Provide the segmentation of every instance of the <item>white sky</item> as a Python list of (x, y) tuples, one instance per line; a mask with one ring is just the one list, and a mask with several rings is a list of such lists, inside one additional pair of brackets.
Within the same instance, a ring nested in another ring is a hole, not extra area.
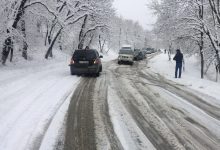
[(152, 24), (156, 21), (156, 17), (152, 14), (152, 11), (148, 8), (147, 4), (149, 4), (151, 0), (114, 0), (114, 4), (113, 5), (117, 12), (118, 16), (121, 16), (126, 19), (131, 19), (135, 21), (137, 21), (146, 29), (152, 29)]

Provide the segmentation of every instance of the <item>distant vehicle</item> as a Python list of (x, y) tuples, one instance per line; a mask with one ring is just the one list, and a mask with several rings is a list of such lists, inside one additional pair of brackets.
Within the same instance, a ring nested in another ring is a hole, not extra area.
[(119, 50), (118, 63), (119, 64), (126, 63), (130, 63), (128, 64), (133, 65), (134, 53), (134, 52), (131, 48), (127, 48), (123, 47)]
[(140, 51), (136, 57), (136, 60), (142, 60), (146, 58), (143, 52), (144, 51)]
[(102, 72), (102, 66), (101, 59), (99, 58), (103, 58), (103, 56), (99, 56), (99, 54), (97, 50), (93, 49), (88, 49), (90, 50), (75, 50), (75, 51), (71, 59), (70, 64), (70, 69), (71, 75), (77, 75), (88, 74), (92, 74), (98, 76), (100, 75), (100, 72)]
[(134, 60), (143, 60), (145, 57), (146, 59), (145, 55), (144, 51), (143, 51), (139, 49), (134, 49)]
[(135, 61), (137, 56), (141, 50), (139, 49), (134, 49), (134, 59)]
[(154, 53), (158, 51), (154, 48), (152, 48), (152, 53)]
[(144, 48), (141, 50), (145, 52), (145, 54), (149, 54), (154, 53), (154, 49), (152, 48)]

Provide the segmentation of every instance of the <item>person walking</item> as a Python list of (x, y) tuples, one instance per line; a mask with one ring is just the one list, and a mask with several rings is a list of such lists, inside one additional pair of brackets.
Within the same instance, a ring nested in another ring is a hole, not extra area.
[[(183, 59), (183, 55), (180, 50), (181, 49), (177, 49), (176, 52), (176, 54), (173, 59), (174, 60), (176, 61), (175, 73), (175, 77), (176, 79), (178, 75), (178, 78), (181, 78), (182, 69)], [(179, 71), (179, 76), (178, 74)]]

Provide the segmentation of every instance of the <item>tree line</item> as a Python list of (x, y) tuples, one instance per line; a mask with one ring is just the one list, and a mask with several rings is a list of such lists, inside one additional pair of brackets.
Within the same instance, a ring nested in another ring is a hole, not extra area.
[[(86, 46), (94, 45), (95, 42), (101, 52), (106, 51), (111, 48), (118, 50), (122, 44), (129, 43), (136, 47), (142, 47), (150, 40), (149, 33), (146, 37), (147, 32), (136, 22), (124, 19), (116, 16), (114, 8), (112, 6), (114, 0), (35, 0), (9, 0), (0, 2), (0, 39), (1, 57), (0, 61), (4, 65), (8, 59), (12, 61), (15, 53), (21, 55), (24, 59), (28, 59), (28, 55), (33, 51), (29, 51), (34, 45), (44, 45), (47, 49), (44, 54), (45, 60), (53, 56), (53, 50), (55, 46), (61, 50), (66, 51), (64, 50), (72, 51), (75, 49), (82, 49)], [(15, 47), (19, 47), (16, 50)]]

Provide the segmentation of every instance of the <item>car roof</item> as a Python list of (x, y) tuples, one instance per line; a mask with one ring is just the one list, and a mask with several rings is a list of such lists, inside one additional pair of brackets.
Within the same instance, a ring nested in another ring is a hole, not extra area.
[(77, 49), (74, 51), (92, 51), (90, 50), (94, 51), (98, 51), (95, 49), (86, 49), (88, 50), (82, 49)]
[(122, 47), (131, 47), (133, 46), (126, 44), (128, 45), (124, 44), (126, 45), (122, 45)]

